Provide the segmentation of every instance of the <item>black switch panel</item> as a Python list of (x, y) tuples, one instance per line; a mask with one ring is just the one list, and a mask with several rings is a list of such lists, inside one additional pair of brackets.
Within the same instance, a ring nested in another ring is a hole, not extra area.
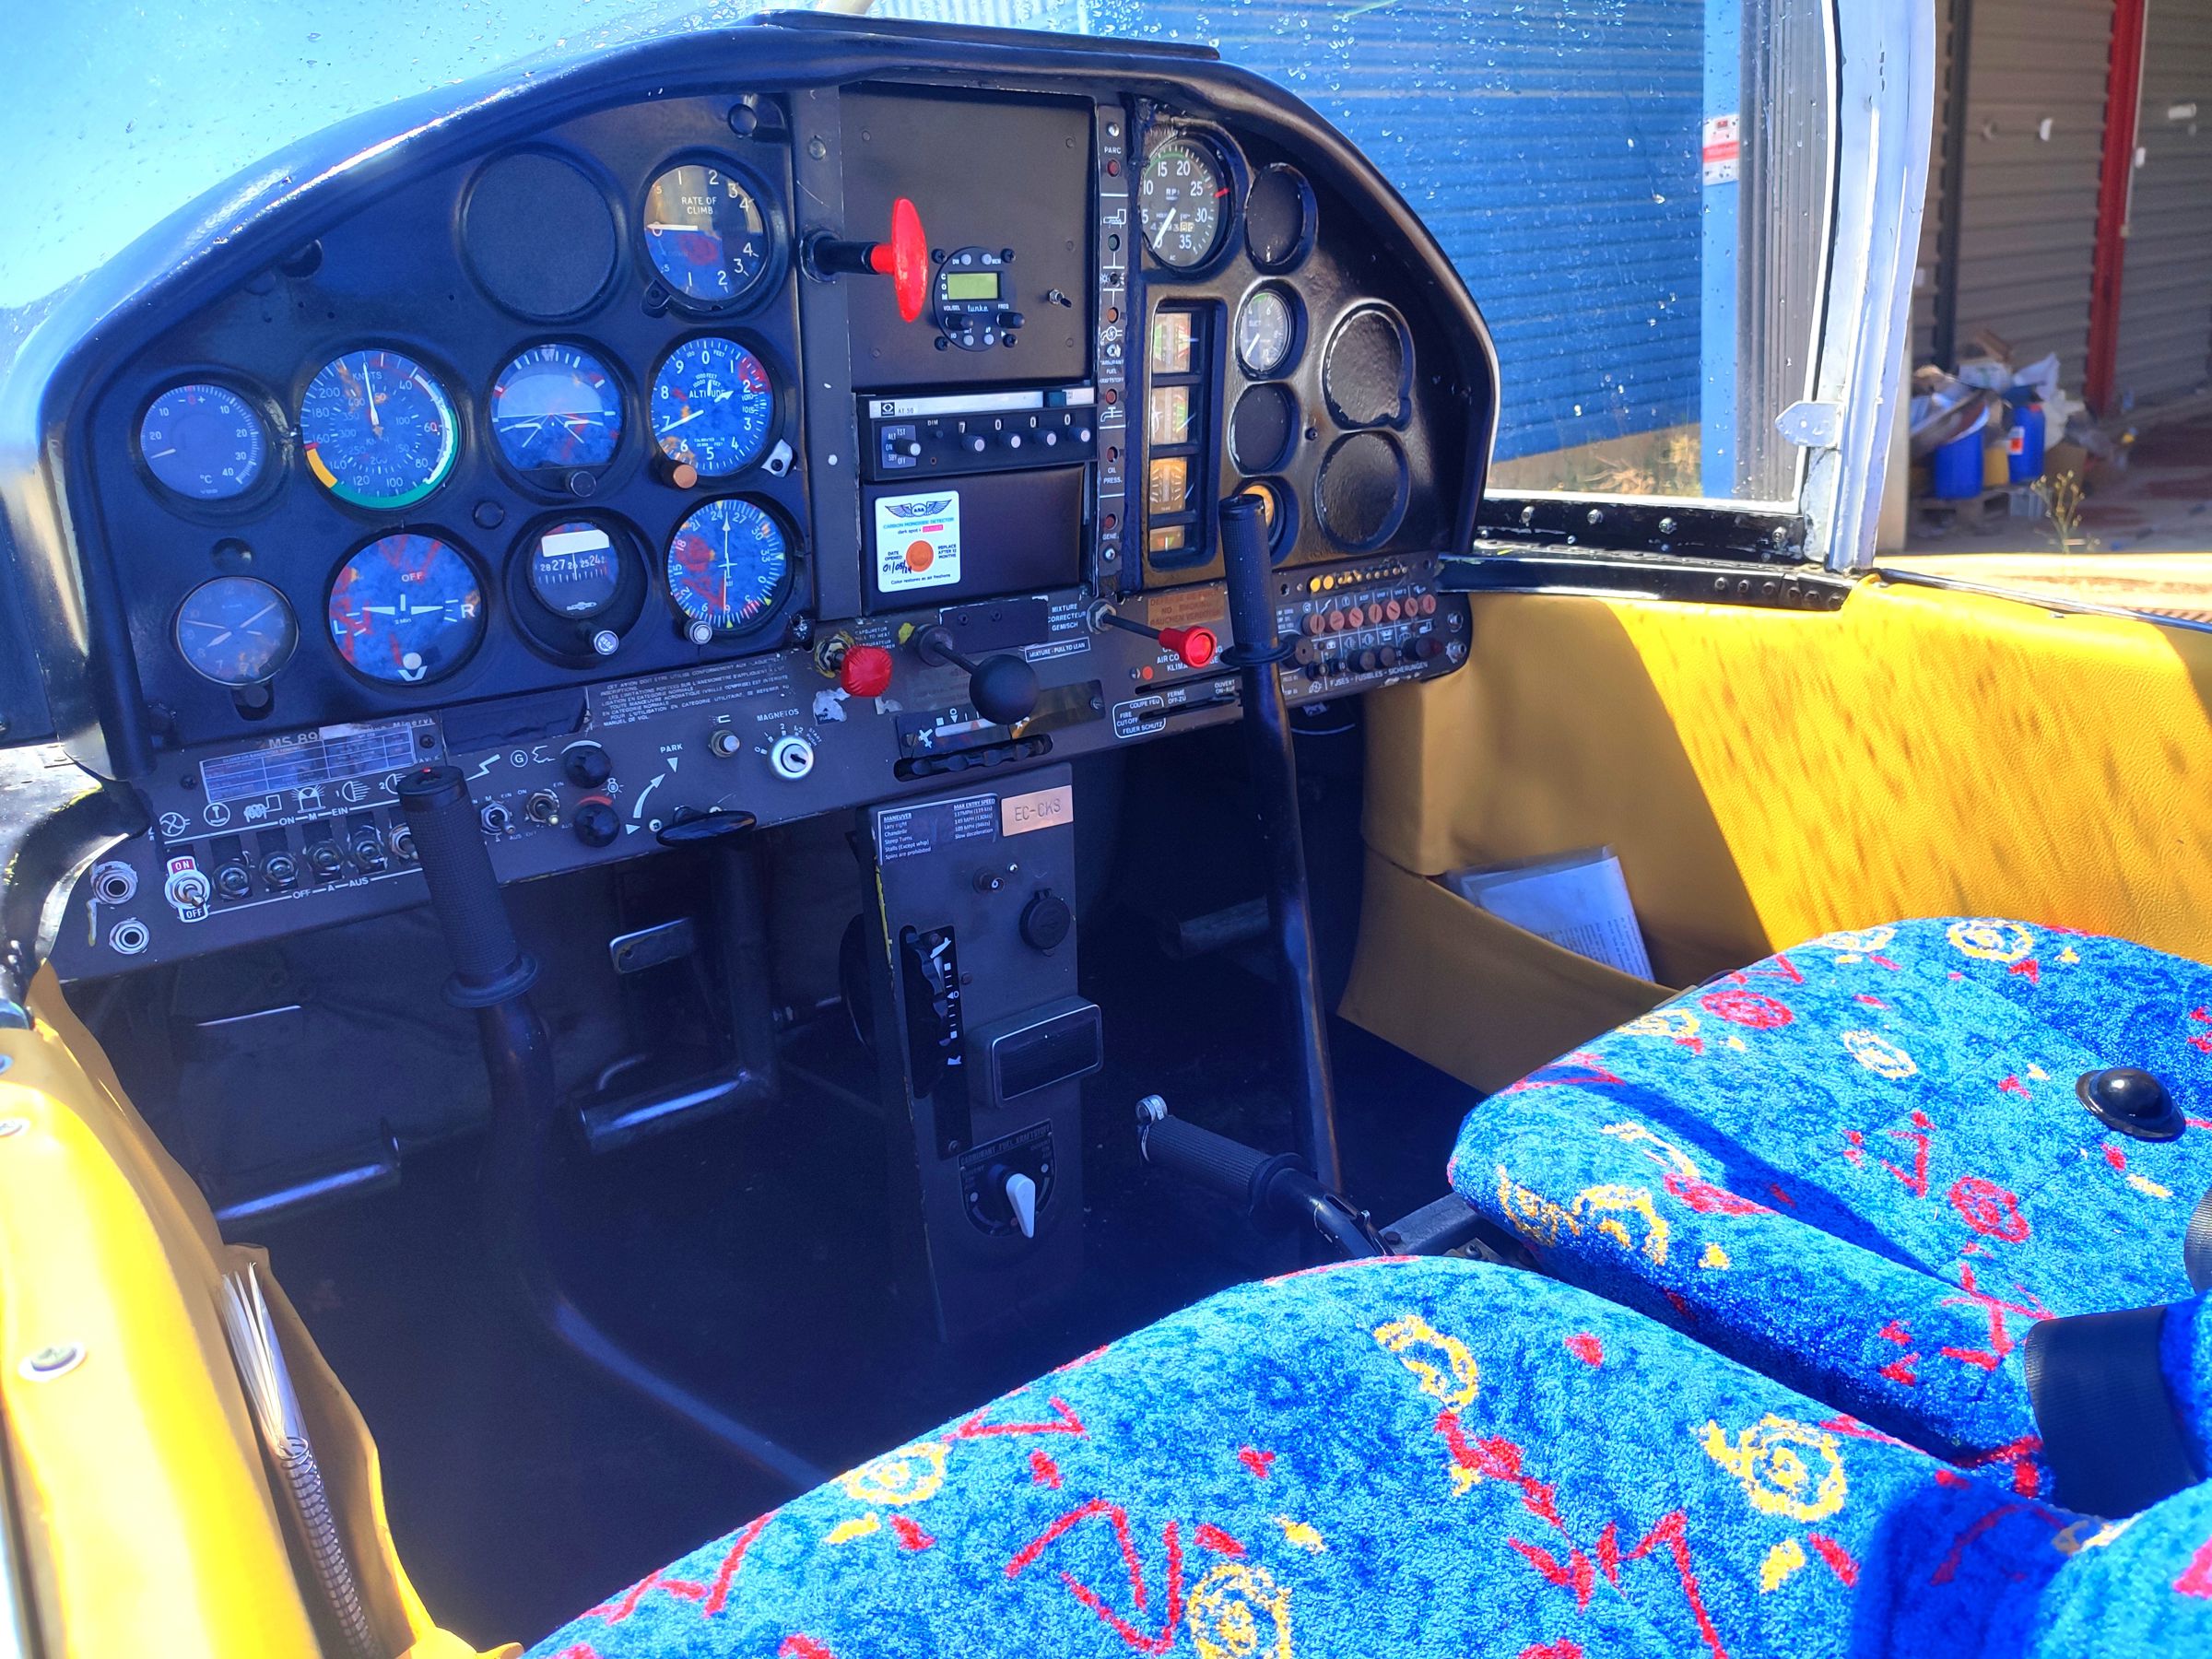
[[(1098, 1009), (1077, 994), (1077, 918), (1064, 910), (1064, 896), (1077, 891), (1074, 822), (1077, 807), (1069, 768), (1053, 765), (1000, 781), (864, 808), (859, 822), (874, 923), (876, 1030), (893, 1036), (876, 1044), (897, 1204), (907, 1217), (900, 1270), (913, 1304), (932, 1309), (939, 1333), (948, 1338), (1012, 1318), (1071, 1288), (1081, 1265), (1081, 1082), (1103, 1056)], [(1034, 935), (1041, 904), (1053, 913), (1052, 948), (1040, 949)]]

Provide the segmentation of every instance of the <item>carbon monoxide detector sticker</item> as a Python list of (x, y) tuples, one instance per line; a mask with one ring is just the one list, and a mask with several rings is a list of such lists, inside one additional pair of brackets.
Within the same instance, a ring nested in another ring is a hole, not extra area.
[(927, 492), (878, 498), (874, 505), (877, 591), (887, 594), (956, 584), (960, 579), (960, 509), (958, 490), (943, 489)]

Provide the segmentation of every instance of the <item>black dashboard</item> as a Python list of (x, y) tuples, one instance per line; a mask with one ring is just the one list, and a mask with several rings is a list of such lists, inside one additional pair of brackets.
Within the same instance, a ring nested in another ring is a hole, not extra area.
[(117, 264), (128, 290), (85, 298), (44, 364), (19, 358), (0, 439), (36, 456), (6, 487), (7, 535), (57, 733), (87, 767), (139, 789), (151, 824), (79, 883), (54, 953), (65, 978), (103, 974), (394, 908), (421, 897), (391, 781), (412, 762), (462, 764), (502, 880), (547, 875), (721, 832), (888, 801), (962, 773), (1062, 759), (1237, 716), (1215, 506), (1251, 493), (1268, 526), (1285, 693), (1295, 705), (1451, 671), (1466, 653), (1465, 602), (1436, 588), (1437, 558), (1468, 546), (1496, 412), (1495, 363), (1474, 303), (1415, 218), (1349, 145), (1294, 99), (1199, 52), (804, 15), (646, 45), (340, 128), (227, 201), (190, 211)]

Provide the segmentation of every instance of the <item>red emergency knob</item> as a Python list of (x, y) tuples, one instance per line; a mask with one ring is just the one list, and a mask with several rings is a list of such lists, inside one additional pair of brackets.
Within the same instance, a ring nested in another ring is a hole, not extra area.
[(817, 274), (875, 274), (891, 276), (900, 318), (910, 323), (919, 319), (929, 299), (931, 264), (926, 238), (916, 206), (911, 199), (901, 196), (893, 201), (889, 240), (881, 241), (844, 241), (823, 236), (807, 244), (812, 265)]
[(877, 646), (853, 645), (847, 650), (839, 670), (840, 687), (848, 696), (871, 699), (883, 695), (888, 688), (892, 678), (893, 658), (889, 651)]
[(1171, 628), (1159, 630), (1158, 639), (1163, 647), (1179, 657), (1184, 665), (1194, 669), (1201, 669), (1213, 663), (1218, 653), (1218, 639), (1210, 629), (1202, 626), (1184, 629)]
[(893, 202), (890, 241), (874, 245), (870, 256), (870, 266), (879, 274), (891, 275), (900, 317), (911, 324), (920, 316), (929, 294), (929, 262), (926, 240), (916, 206), (910, 198), (900, 196)]

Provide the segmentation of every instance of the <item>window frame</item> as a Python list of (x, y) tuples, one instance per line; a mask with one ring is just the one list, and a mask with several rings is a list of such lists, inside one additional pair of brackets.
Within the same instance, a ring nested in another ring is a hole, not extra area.
[[(1776, 426), (1801, 447), (1794, 500), (1760, 501), (1557, 491), (1486, 491), (1477, 506), (1475, 547), (1460, 560), (1457, 585), (1491, 590), (1559, 592), (1564, 587), (1677, 599), (1700, 597), (1833, 608), (1849, 577), (1870, 568), (1909, 342), (1911, 291), (1932, 142), (1935, 63), (1934, 13), (1926, 0), (1835, 0), (1824, 9), (1829, 44), (1830, 159), (1823, 278), (1806, 396), (1779, 417)], [(1727, 572), (1746, 565), (1781, 569), (1782, 580)]]

